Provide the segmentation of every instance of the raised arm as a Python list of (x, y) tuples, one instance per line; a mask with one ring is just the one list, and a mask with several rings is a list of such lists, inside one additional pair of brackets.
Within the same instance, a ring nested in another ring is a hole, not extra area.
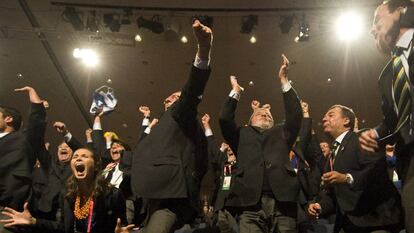
[(239, 99), (240, 99), (241, 93), (244, 89), (238, 84), (236, 76), (230, 76), (230, 81), (232, 89), (229, 95), (226, 99), (219, 118), (219, 122), (223, 137), (231, 147), (233, 151), (237, 154), (237, 148), (239, 137), (239, 133), (240, 127), (236, 124), (235, 117), (235, 113)]
[(285, 119), (286, 121), (284, 125), (285, 132), (289, 146), (290, 148), (294, 144), (300, 128), (302, 119), (302, 111), (299, 99), (296, 92), (292, 87), (288, 79), (289, 61), (286, 56), (282, 54), (283, 61), (279, 71), (279, 77), (282, 88), (284, 102), (285, 114)]
[(64, 122), (55, 122), (53, 125), (56, 130), (59, 134), (61, 134), (65, 141), (72, 150), (73, 151), (75, 151), (83, 146), (70, 132), (67, 128)]
[(196, 19), (192, 25), (195, 37), (198, 43), (198, 49), (194, 64), (190, 73), (190, 77), (182, 89), (180, 98), (176, 102), (171, 109), (173, 118), (179, 123), (181, 127), (186, 128), (189, 122), (194, 122), (197, 118), (197, 106), (201, 101), (203, 93), (209, 77), (210, 71), (209, 65), (210, 59), (210, 51), (212, 44), (213, 37), (212, 30), (208, 27), (203, 25)]

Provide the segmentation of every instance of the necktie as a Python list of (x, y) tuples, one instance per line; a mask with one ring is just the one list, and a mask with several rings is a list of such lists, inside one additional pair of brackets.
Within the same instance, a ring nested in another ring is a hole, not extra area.
[(393, 88), (394, 98), (395, 104), (397, 108), (398, 121), (394, 132), (398, 132), (407, 120), (409, 116), (411, 107), (410, 86), (409, 87), (408, 77), (404, 69), (403, 64), (401, 60), (400, 55), (397, 51), (393, 55), (393, 84), (392, 82)]
[(114, 167), (108, 172), (108, 176), (104, 179), (110, 183), (113, 176), (114, 170), (115, 172), (115, 167)]
[(339, 142), (335, 141), (334, 142), (332, 148), (332, 150), (330, 158), (330, 167), (332, 172), (334, 170), (333, 167), (336, 157), (338, 148), (340, 144)]

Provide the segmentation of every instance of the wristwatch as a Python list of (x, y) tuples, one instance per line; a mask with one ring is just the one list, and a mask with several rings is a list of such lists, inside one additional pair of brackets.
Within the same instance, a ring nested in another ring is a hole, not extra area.
[(354, 182), (353, 178), (351, 174), (347, 173), (346, 176), (346, 180), (347, 184), (352, 185)]

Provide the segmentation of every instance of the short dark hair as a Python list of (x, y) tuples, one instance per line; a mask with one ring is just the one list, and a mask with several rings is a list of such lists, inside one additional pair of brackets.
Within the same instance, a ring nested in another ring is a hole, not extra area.
[(387, 5), (390, 12), (393, 12), (398, 9), (397, 8), (401, 7), (405, 7), (412, 6), (414, 5), (414, 3), (409, 0), (386, 0), (382, 3), (385, 5)]
[(125, 142), (119, 139), (112, 139), (111, 147), (114, 143), (115, 143), (119, 144), (124, 147), (126, 151), (131, 151), (131, 147)]
[(329, 109), (338, 108), (342, 111), (341, 112), (342, 116), (349, 119), (349, 123), (344, 126), (353, 129), (355, 125), (355, 119), (356, 117), (354, 111), (350, 108), (346, 106), (340, 105), (334, 105)]
[(15, 131), (19, 130), (22, 124), (22, 117), (19, 111), (16, 109), (15, 108), (2, 105), (0, 105), (0, 111), (4, 116), (5, 117), (11, 117), (13, 118), (12, 125), (11, 125)]

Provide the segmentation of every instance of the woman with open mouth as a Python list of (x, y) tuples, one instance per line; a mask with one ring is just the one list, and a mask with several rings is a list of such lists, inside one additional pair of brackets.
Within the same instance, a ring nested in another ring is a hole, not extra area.
[(101, 171), (100, 162), (100, 157), (95, 155), (92, 151), (86, 148), (79, 148), (73, 155), (70, 164), (72, 172), (72, 176), (68, 179), (66, 190), (61, 196), (61, 219), (58, 221), (53, 221), (42, 219), (35, 219), (29, 212), (27, 203), (25, 203), (23, 212), (19, 212), (9, 208), (5, 208), (2, 214), (10, 218), (1, 220), (5, 227), (28, 226), (47, 232), (63, 232), (67, 233), (71, 232), (94, 233), (119, 232), (126, 232), (133, 228), (133, 224), (122, 228), (121, 223), (126, 223), (125, 208), (125, 201), (120, 191), (109, 184), (104, 178)]

